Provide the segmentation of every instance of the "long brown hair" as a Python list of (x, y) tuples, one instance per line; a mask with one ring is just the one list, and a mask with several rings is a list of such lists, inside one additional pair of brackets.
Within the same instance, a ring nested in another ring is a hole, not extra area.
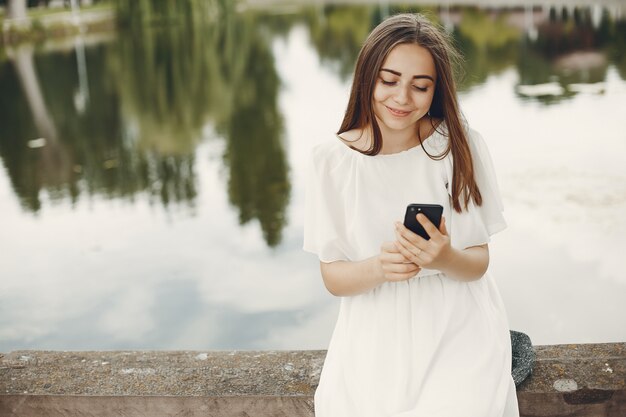
[[(466, 210), (471, 197), (477, 205), (482, 205), (482, 198), (474, 177), (474, 170), (466, 132), (463, 126), (457, 99), (452, 63), (453, 59), (461, 60), (459, 54), (453, 47), (446, 33), (420, 14), (399, 14), (388, 18), (378, 25), (365, 40), (358, 57), (348, 105), (338, 134), (357, 128), (371, 127), (373, 141), (369, 149), (361, 152), (372, 156), (378, 154), (382, 147), (382, 135), (375, 116), (372, 104), (373, 93), (380, 69), (388, 54), (396, 45), (407, 43), (417, 44), (429, 51), (434, 61), (437, 76), (433, 99), (429, 111), (430, 117), (444, 119), (447, 129), (445, 134), (449, 137), (447, 149), (440, 155), (434, 156), (427, 153), (429, 157), (436, 160), (441, 159), (451, 152), (453, 160), (452, 199), (453, 208), (459, 213), (463, 210), (459, 200), (463, 194), (463, 205)], [(418, 130), (418, 138), (423, 148), (422, 141)]]

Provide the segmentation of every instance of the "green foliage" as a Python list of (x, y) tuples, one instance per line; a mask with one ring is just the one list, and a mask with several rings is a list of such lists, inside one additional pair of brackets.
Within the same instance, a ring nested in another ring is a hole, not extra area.
[(322, 61), (331, 66), (335, 66), (338, 73), (344, 79), (351, 77), (359, 50), (363, 42), (372, 28), (373, 9), (369, 6), (340, 6), (330, 5), (319, 9), (308, 9), (305, 13), (306, 22), (309, 28), (312, 44), (316, 49)]
[[(619, 34), (620, 22), (612, 22), (607, 12), (603, 13), (598, 27), (593, 26), (589, 8), (574, 8), (572, 14), (564, 8), (561, 12), (553, 7), (550, 12), (550, 20), (537, 26), (537, 39), (524, 39), (517, 62), (517, 67), (521, 84), (533, 85), (551, 82), (560, 85), (563, 89), (563, 95), (545, 95), (533, 98), (545, 104), (555, 103), (577, 95), (567, 86), (577, 83), (596, 83), (605, 80), (610, 60), (619, 68), (620, 58), (623, 54), (624, 34)], [(584, 57), (591, 51), (595, 52), (595, 58)]]
[(509, 47), (516, 44), (521, 39), (522, 35), (521, 30), (507, 23), (509, 12), (504, 12), (492, 15), (486, 10), (470, 8), (463, 11), (462, 19), (458, 27), (458, 31), (475, 45), (477, 49), (492, 50), (496, 50)]
[(285, 210), (289, 199), (290, 187), (287, 175), (288, 169), (282, 138), (283, 122), (277, 107), (280, 82), (276, 73), (274, 61), (268, 41), (258, 36), (239, 36), (233, 33), (237, 38), (238, 54), (233, 56), (245, 57), (245, 62), (233, 62), (238, 70), (229, 72), (237, 77), (231, 81), (238, 87), (233, 92), (233, 103), (234, 111), (217, 125), (218, 129), (227, 139), (227, 150), (224, 156), (225, 163), (231, 168), (228, 189), (231, 203), (239, 208), (239, 218), (242, 225), (255, 218), (259, 220), (267, 243), (273, 247), (280, 242), (282, 229), (286, 221)]
[[(277, 102), (281, 86), (272, 49), (274, 39), (287, 35), (296, 24), (308, 29), (312, 46), (325, 66), (332, 68), (343, 80), (351, 77), (357, 54), (369, 31), (390, 13), (429, 10), (410, 6), (352, 6), (342, 5), (303, 7), (298, 13), (281, 14), (250, 10), (238, 11), (235, 3), (225, 0), (185, 1), (115, 0), (122, 28), (113, 42), (85, 48), (88, 98), (79, 80), (76, 51), (47, 53), (0, 51), (0, 154), (13, 188), (24, 206), (36, 213), (41, 207), (44, 192), (52, 198), (76, 201), (84, 195), (131, 199), (141, 194), (166, 206), (177, 204), (193, 206), (198, 191), (194, 156), (206, 129), (216, 133), (225, 142), (223, 159), (229, 201), (238, 211), (241, 224), (258, 221), (269, 247), (280, 243), (291, 189), (284, 139), (284, 122)], [(521, 84), (539, 84), (555, 80), (567, 90), (562, 96), (531, 98), (547, 104), (575, 95), (565, 88), (569, 83), (602, 81), (606, 76), (607, 65), (614, 64), (622, 76), (626, 77), (626, 24), (605, 14), (599, 27), (592, 27), (588, 13), (581, 9), (564, 17), (559, 9), (550, 14), (552, 20), (539, 27), (537, 40), (529, 40), (521, 29), (508, 24), (512, 11), (495, 12), (473, 8), (454, 8), (458, 22), (452, 34), (464, 57), (466, 78), (459, 88), (470, 88), (490, 75), (511, 68), (517, 70)], [(558, 65), (564, 54), (579, 51), (582, 44), (607, 56), (607, 64), (577, 72)], [(28, 89), (41, 97), (44, 105), (36, 122), (34, 101), (23, 92)], [(27, 141), (41, 137), (48, 139), (45, 147), (30, 150)], [(27, 77), (29, 70), (37, 75), (35, 83)], [(438, 22), (438, 12), (430, 11), (433, 20)]]
[[(275, 246), (280, 242), (290, 190), (287, 174), (288, 169), (282, 139), (283, 122), (278, 110), (279, 82), (270, 46), (271, 40), (256, 14), (235, 12), (233, 3), (219, 4), (219, 14), (204, 8), (210, 2), (201, 2), (200, 10), (193, 9), (197, 3), (191, 2), (182, 10), (147, 8), (148, 18), (143, 18), (139, 27), (129, 28), (133, 36), (123, 36), (119, 43), (120, 51), (109, 60), (123, 96), (125, 118), (132, 119), (141, 132), (139, 145), (143, 149), (154, 149), (161, 153), (192, 152), (201, 136), (200, 129), (209, 121), (227, 142), (224, 164), (229, 168), (228, 192), (231, 203), (238, 208), (242, 225), (258, 218), (268, 245)], [(205, 19), (196, 19), (197, 13), (204, 13)], [(153, 22), (151, 28), (144, 24), (149, 21)], [(162, 26), (164, 20), (171, 23)]]
[(455, 39), (464, 56), (463, 78), (461, 79), (458, 87), (461, 91), (483, 82), (489, 74), (497, 73), (514, 65), (517, 59), (518, 48), (523, 34), (520, 30), (507, 24), (508, 13), (504, 12), (494, 16), (490, 15), (486, 10), (468, 8), (463, 10), (461, 22), (455, 29), (453, 33)]
[[(280, 243), (290, 191), (287, 162), (283, 142), (283, 122), (278, 107), (279, 81), (271, 48), (271, 35), (255, 13), (236, 13), (233, 3), (207, 1), (194, 10), (192, 2), (182, 9), (149, 9), (150, 18), (137, 16), (139, 22), (153, 21), (150, 26), (128, 27), (113, 43), (85, 49), (88, 80), (88, 99), (80, 84), (76, 52), (34, 55), (30, 51), (18, 65), (12, 61), (0, 65), (0, 114), (12, 123), (0, 123), (0, 151), (15, 190), (25, 207), (35, 212), (42, 208), (41, 192), (45, 191), (52, 200), (69, 198), (75, 202), (84, 194), (133, 199), (139, 192), (164, 205), (184, 203), (192, 205), (197, 193), (195, 151), (202, 138), (203, 127), (210, 126), (226, 141), (224, 163), (228, 170), (228, 192), (230, 201), (239, 211), (241, 224), (257, 219), (269, 246)], [(32, 101), (22, 92), (27, 89), (43, 100), (43, 109), (36, 110)], [(41, 137), (47, 139), (44, 147), (29, 150), (29, 141)], [(210, 3), (212, 12), (199, 20), (194, 13), (206, 9)], [(49, 123), (37, 122), (33, 116), (38, 111)], [(40, 76), (28, 81), (27, 74), (31, 71)]]
[(122, 0), (114, 0), (114, 4), (117, 10), (118, 20), (122, 26), (131, 28), (135, 30), (157, 25), (193, 25), (204, 22), (208, 19), (214, 19), (221, 15), (224, 10), (235, 6), (236, 0), (196, 0), (174, 1), (152, 0), (136, 0), (132, 1)]
[(615, 23), (610, 32), (610, 37), (613, 41), (608, 45), (608, 53), (619, 72), (622, 79), (626, 79), (626, 21), (620, 21)]

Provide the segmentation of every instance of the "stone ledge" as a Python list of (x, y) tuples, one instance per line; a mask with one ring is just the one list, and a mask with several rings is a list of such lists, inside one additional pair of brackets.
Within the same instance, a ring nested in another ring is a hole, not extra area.
[(187, 396), (260, 395), (288, 396), (293, 395), (313, 395), (324, 360), (325, 351), (217, 351), (207, 352), (173, 351), (101, 352), (71, 352), (17, 351), (6, 355), (0, 363), (0, 394), (64, 395), (121, 396), (164, 395)]
[(309, 396), (280, 397), (276, 396), (221, 396), (215, 397), (189, 396), (68, 396), (30, 395), (26, 396), (10, 395), (4, 397), (0, 395), (0, 417), (18, 416), (23, 417), (61, 417), (74, 416), (105, 417), (121, 416), (128, 417), (158, 417), (173, 416), (200, 417), (229, 416), (280, 417), (313, 416), (313, 399)]
[[(183, 415), (188, 416), (313, 416), (313, 398), (326, 352), (321, 351), (253, 351), (209, 352), (187, 351), (85, 352), (15, 351), (0, 357), (0, 416), (112, 415), (139, 416)], [(536, 360), (532, 375), (517, 388), (521, 416), (626, 416), (626, 343), (602, 344), (535, 346)]]

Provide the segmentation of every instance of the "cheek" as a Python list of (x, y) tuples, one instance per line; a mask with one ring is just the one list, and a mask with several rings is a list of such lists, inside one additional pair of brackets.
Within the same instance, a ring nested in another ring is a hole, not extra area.
[(434, 96), (434, 93), (430, 92), (424, 94), (420, 94), (416, 99), (416, 103), (418, 104), (418, 107), (429, 109), (432, 102)]
[(373, 100), (376, 102), (380, 101), (384, 101), (386, 99), (386, 95), (383, 90), (377, 86), (374, 88), (373, 95)]

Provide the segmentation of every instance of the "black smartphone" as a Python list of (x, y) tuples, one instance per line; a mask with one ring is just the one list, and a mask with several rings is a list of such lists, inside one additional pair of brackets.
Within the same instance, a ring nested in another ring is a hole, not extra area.
[(404, 222), (404, 226), (406, 227), (426, 240), (431, 239), (422, 226), (417, 220), (416, 215), (420, 213), (424, 214), (437, 228), (439, 228), (443, 211), (443, 206), (436, 204), (409, 204), (407, 207)]

